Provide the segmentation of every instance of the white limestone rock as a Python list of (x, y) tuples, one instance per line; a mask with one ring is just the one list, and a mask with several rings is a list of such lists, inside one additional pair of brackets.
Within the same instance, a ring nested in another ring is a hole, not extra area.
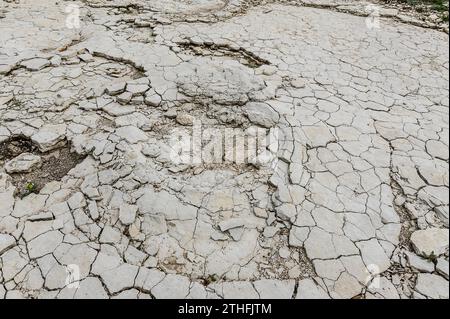
[(429, 260), (420, 257), (413, 253), (407, 252), (405, 252), (409, 264), (411, 268), (418, 270), (419, 272), (423, 272), (432, 273), (435, 269), (435, 267), (433, 263)]
[(249, 120), (253, 123), (261, 126), (266, 128), (270, 128), (274, 126), (278, 123), (280, 116), (272, 107), (267, 104), (263, 103), (252, 102), (245, 105), (244, 109)]
[(121, 239), (121, 234), (119, 230), (113, 227), (109, 226), (105, 226), (101, 234), (100, 239), (99, 238), (100, 243), (104, 243), (111, 244), (119, 243)]
[(299, 281), (297, 289), (297, 292), (296, 299), (330, 299), (330, 297), (325, 290), (312, 279), (308, 278), (309, 279), (304, 279)]
[(142, 130), (136, 127), (132, 126), (125, 126), (118, 128), (115, 133), (120, 137), (132, 144), (136, 144), (136, 143), (145, 141), (149, 138), (148, 137)]
[(9, 190), (1, 191), (0, 189), (0, 217), (4, 217), (8, 216), (12, 213), (14, 206), (15, 199), (14, 198), (14, 189), (12, 188), (7, 189)]
[(435, 299), (449, 299), (449, 282), (441, 276), (432, 274), (424, 274), (420, 273), (418, 276), (416, 285), (415, 290), (428, 298)]
[(193, 206), (182, 203), (177, 197), (165, 191), (156, 192), (152, 189), (145, 189), (143, 196), (138, 199), (137, 205), (141, 214), (161, 215), (165, 216), (167, 220), (189, 220), (195, 218), (198, 209)]
[(135, 112), (136, 109), (135, 106), (127, 105), (127, 106), (119, 104), (120, 103), (110, 103), (102, 107), (102, 110), (108, 114), (117, 117), (127, 115)]
[(223, 232), (227, 231), (231, 229), (243, 227), (245, 225), (245, 221), (242, 219), (237, 218), (233, 218), (231, 219), (230, 219), (220, 222), (219, 225), (220, 230)]
[(10, 249), (5, 252), (1, 255), (2, 265), (2, 272), (4, 283), (14, 278), (18, 273), (22, 271), (25, 266), (29, 263), (29, 259), (22, 253), (20, 251), (17, 247)]
[(416, 253), (422, 256), (427, 257), (432, 255), (439, 256), (443, 254), (448, 251), (449, 245), (449, 229), (433, 228), (429, 228), (424, 230), (419, 230), (415, 232), (411, 235), (411, 242)]
[(134, 205), (124, 204), (120, 206), (119, 214), (119, 218), (122, 224), (125, 225), (129, 225), (133, 223), (135, 221), (138, 208), (138, 207)]
[(44, 128), (39, 131), (31, 137), (32, 141), (38, 145), (39, 149), (43, 152), (47, 152), (56, 148), (59, 147), (65, 138), (65, 128), (60, 127), (50, 127)]
[(251, 282), (236, 281), (234, 282), (224, 282), (222, 285), (222, 291), (224, 299), (258, 299), (259, 297), (257, 292)]
[(50, 231), (35, 238), (28, 243), (28, 249), (30, 258), (37, 258), (53, 252), (62, 242), (64, 235), (59, 231)]
[(295, 280), (273, 280), (265, 279), (263, 280), (255, 281), (253, 284), (258, 294), (261, 299), (290, 299), (293, 297), (295, 286)]
[(87, 202), (84, 196), (81, 192), (77, 192), (68, 199), (68, 202), (67, 202), (71, 210), (75, 210), (81, 208), (83, 208), (87, 206)]
[(79, 287), (76, 291), (73, 298), (76, 299), (108, 299), (108, 295), (99, 279), (95, 277), (89, 277), (79, 282)]
[(381, 273), (388, 269), (391, 264), (390, 259), (383, 248), (380, 244), (376, 239), (372, 239), (368, 241), (363, 241), (356, 243), (361, 252), (362, 258), (364, 262), (367, 266), (372, 265), (376, 266), (380, 273)]
[(392, 299), (399, 299), (400, 297), (394, 285), (385, 277), (381, 277), (376, 279), (376, 284), (372, 283), (369, 287), (368, 291), (375, 295), (377, 298)]
[(145, 104), (154, 107), (159, 107), (162, 101), (161, 96), (157, 94), (153, 91), (151, 90), (145, 94), (145, 98), (144, 100)]
[(41, 70), (46, 67), (51, 65), (50, 61), (48, 59), (40, 58), (35, 58), (33, 59), (27, 60), (22, 62), (21, 65), (22, 66), (31, 71), (37, 71)]
[(443, 160), (447, 160), (448, 162), (449, 156), (449, 146), (440, 141), (430, 140), (426, 142), (426, 149), (428, 153), (432, 156)]
[(157, 299), (183, 299), (187, 297), (189, 293), (190, 281), (187, 277), (179, 275), (169, 274), (165, 278), (156, 285), (151, 291), (153, 296)]
[(436, 271), (441, 275), (448, 280), (449, 280), (449, 264), (448, 260), (442, 259), (444, 258), (439, 258), (436, 265)]
[(45, 206), (48, 196), (46, 195), (31, 194), (21, 199), (17, 199), (15, 203), (13, 212), (11, 216), (17, 217), (30, 216), (42, 212)]
[[(136, 278), (136, 283), (135, 281), (136, 286), (146, 291), (150, 291), (157, 285), (162, 282), (166, 275), (161, 271), (156, 269), (152, 269), (141, 267), (139, 270), (138, 276)], [(159, 292), (158, 289), (157, 292)]]
[(178, 115), (177, 113), (176, 119), (177, 123), (184, 126), (192, 126), (194, 123), (195, 118), (191, 115), (186, 113), (179, 113)]
[(113, 96), (118, 95), (124, 92), (125, 91), (126, 83), (127, 82), (120, 81), (118, 82), (114, 82), (110, 84), (110, 85), (106, 87), (106, 93)]
[(16, 245), (16, 241), (14, 237), (10, 235), (6, 234), (0, 234), (0, 256), (9, 249)]
[(110, 293), (116, 293), (127, 288), (132, 288), (134, 285), (135, 279), (139, 269), (137, 266), (126, 264), (122, 264), (116, 268), (102, 272), (100, 275), (107, 288)]

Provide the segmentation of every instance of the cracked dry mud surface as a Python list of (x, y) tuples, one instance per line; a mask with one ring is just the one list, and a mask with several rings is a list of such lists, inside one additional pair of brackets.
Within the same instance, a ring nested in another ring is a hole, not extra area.
[[(388, 9), (381, 10), (381, 29), (367, 29), (362, 2), (340, 1), (159, 0), (0, 1), (0, 145), (0, 274), (0, 298), (448, 298), (449, 122), (449, 41), (447, 33), (420, 26)], [(241, 137), (257, 127), (278, 137), (277, 162), (272, 166), (249, 163), (175, 164), (167, 144), (174, 129), (190, 130), (194, 118), (204, 125), (222, 129), (233, 128)], [(53, 151), (80, 159), (58, 161), (68, 170), (22, 198), (23, 184), (17, 182), (16, 170), (39, 170)], [(67, 4), (79, 4), (82, 22), (79, 29), (69, 29), (65, 25)], [(7, 158), (5, 149), (13, 139), (28, 140), (21, 157)], [(66, 281), (70, 264), (79, 267), (78, 289)]]

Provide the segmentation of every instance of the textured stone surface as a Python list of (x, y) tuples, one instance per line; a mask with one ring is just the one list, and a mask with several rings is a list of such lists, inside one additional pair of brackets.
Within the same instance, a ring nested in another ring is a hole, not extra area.
[[(372, 29), (367, 23), (363, 4), (358, 1), (301, 1), (255, 1), (120, 0), (75, 1), (81, 12), (80, 29), (67, 27), (67, 2), (53, 0), (3, 2), (0, 22), (0, 298), (411, 298), (448, 298), (448, 130), (448, 36), (388, 7), (381, 9), (380, 29)], [(45, 186), (40, 192), (20, 198), (11, 182), (14, 170), (31, 171), (39, 159), (10, 151), (9, 139), (29, 137), (41, 158), (65, 145), (85, 159), (59, 180)]]
[(16, 244), (16, 242), (15, 238), (10, 235), (4, 234), (0, 234), (0, 255), (2, 254), (12, 247)]
[(419, 274), (416, 287), (415, 286), (416, 291), (420, 293), (428, 298), (435, 299), (449, 299), (449, 285), (448, 281), (441, 277), (436, 275), (430, 274)]
[(420, 230), (413, 233), (411, 237), (411, 241), (416, 252), (417, 253), (426, 257), (433, 255), (435, 256), (439, 256), (443, 254), (447, 251), (448, 253), (449, 241), (449, 233), (448, 229), (429, 228), (425, 230)]

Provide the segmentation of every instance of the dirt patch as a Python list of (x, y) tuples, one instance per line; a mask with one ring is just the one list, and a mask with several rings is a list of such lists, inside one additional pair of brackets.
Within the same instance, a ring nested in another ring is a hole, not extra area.
[(23, 153), (31, 153), (40, 156), (42, 160), (42, 165), (27, 173), (14, 173), (10, 174), (13, 184), (16, 188), (16, 196), (23, 197), (31, 193), (37, 193), (48, 183), (52, 181), (60, 181), (73, 168), (82, 161), (85, 157), (71, 151), (69, 143), (58, 149), (45, 153), (40, 152), (37, 146), (28, 138), (19, 136), (8, 139), (0, 144), (0, 165), (4, 166), (9, 160), (13, 159)]

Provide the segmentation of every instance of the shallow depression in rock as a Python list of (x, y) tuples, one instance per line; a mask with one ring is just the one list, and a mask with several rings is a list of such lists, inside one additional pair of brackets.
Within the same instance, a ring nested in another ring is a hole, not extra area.
[(37, 145), (28, 138), (20, 136), (17, 136), (0, 143), (0, 165), (5, 167), (6, 171), (10, 174), (13, 184), (16, 188), (16, 196), (23, 197), (30, 193), (37, 193), (48, 183), (54, 181), (59, 181), (73, 168), (82, 161), (85, 157), (70, 150), (70, 143), (66, 142), (64, 146), (52, 150), (44, 153), (40, 151)]

